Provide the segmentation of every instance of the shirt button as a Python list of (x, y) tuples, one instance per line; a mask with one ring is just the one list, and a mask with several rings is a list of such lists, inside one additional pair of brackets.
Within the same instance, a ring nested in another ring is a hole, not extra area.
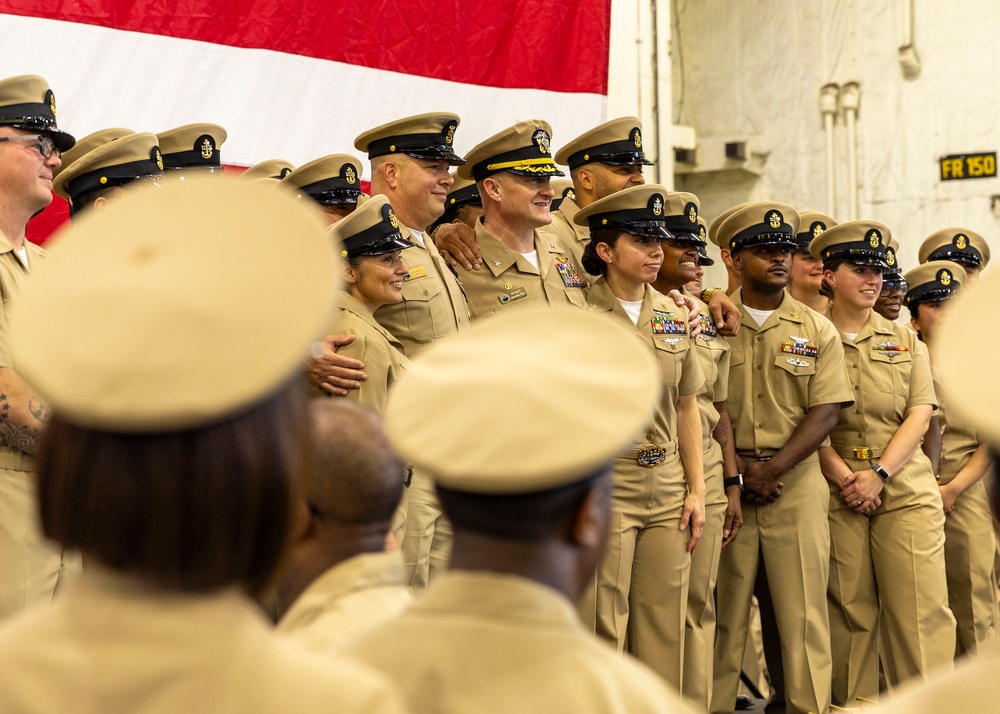
[(763, 395), (762, 394), (758, 394), (757, 397), (758, 399), (762, 399), (763, 397)]
[(861, 388), (857, 385), (854, 386), (855, 391), (857, 391)]
[(859, 409), (855, 409), (855, 414), (860, 414), (861, 412), (861, 410)]
[(758, 370), (762, 370), (762, 365), (757, 365), (756, 368)]
[(764, 424), (762, 423), (760, 423), (757, 425), (758, 429), (762, 429), (764, 428)]
[(758, 342), (761, 342), (763, 338), (762, 336), (758, 335), (756, 338), (757, 343)]
[(865, 436), (862, 433), (858, 433), (858, 438), (862, 438)]
[(853, 367), (851, 368), (857, 369), (858, 367), (859, 366), (855, 364), (851, 366)]

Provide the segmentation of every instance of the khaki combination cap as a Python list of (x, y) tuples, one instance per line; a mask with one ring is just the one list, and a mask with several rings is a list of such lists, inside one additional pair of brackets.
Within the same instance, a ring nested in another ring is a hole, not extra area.
[(894, 238), (890, 237), (885, 252), (885, 260), (886, 268), (883, 269), (883, 283), (896, 283), (904, 280), (898, 261), (898, 252), (899, 246), (898, 241)]
[(852, 221), (839, 224), (822, 232), (812, 240), (809, 247), (810, 253), (816, 259), (825, 261), (841, 259), (853, 264), (886, 268), (886, 250), (891, 236), (889, 228), (881, 223), (873, 221)]
[(67, 151), (73, 147), (75, 140), (73, 136), (59, 129), (56, 120), (56, 103), (53, 91), (49, 87), (45, 79), (37, 75), (22, 75), (0, 80), (0, 126), (8, 126), (20, 129), (40, 132), (51, 137), (57, 148), (61, 152)]
[(700, 201), (696, 195), (686, 192), (669, 192), (665, 200), (664, 211), (666, 228), (676, 239), (698, 244), (705, 245), (705, 238), (700, 229)]
[(557, 211), (564, 199), (568, 198), (574, 202), (576, 199), (575, 186), (571, 180), (563, 179), (551, 181), (551, 186), (555, 194), (550, 205), (550, 211)]
[(641, 122), (637, 117), (629, 116), (609, 121), (587, 132), (564, 145), (555, 155), (555, 163), (568, 166), (572, 170), (587, 164), (596, 162), (616, 166), (631, 166), (654, 165), (644, 156), (641, 127)]
[(293, 171), (295, 167), (292, 163), (282, 159), (272, 159), (261, 162), (250, 167), (239, 175), (243, 179), (249, 180), (265, 178), (280, 180), (284, 179), (287, 175)]
[(329, 233), (342, 257), (375, 256), (411, 247), (415, 245), (403, 238), (400, 229), (400, 224), (393, 211), (387, 197), (383, 195), (377, 195), (366, 201), (349, 215), (330, 227)]
[(907, 272), (904, 277), (908, 287), (905, 302), (907, 306), (927, 302), (936, 302), (949, 299), (955, 296), (967, 282), (967, 275), (964, 269), (958, 264), (951, 261), (939, 260), (925, 263)]
[(53, 171), (54, 178), (58, 178), (60, 174), (71, 166), (75, 161), (91, 151), (120, 138), (135, 133), (132, 129), (116, 127), (96, 131), (76, 141), (72, 148), (62, 153), (60, 167)]
[(310, 345), (330, 324), (339, 271), (318, 212), (280, 191), (233, 179), (190, 176), (183, 181), (168, 180), (157, 190), (128, 193), (103, 210), (86, 214), (50, 242), (49, 258), (35, 266), (10, 317), (14, 359), (18, 372), (58, 414), (80, 426), (110, 431), (151, 432), (191, 429), (236, 414), (266, 396), (299, 372)]
[(729, 208), (722, 212), (709, 224), (708, 235), (709, 241), (724, 249), (729, 249), (724, 241), (720, 243), (718, 239), (718, 231), (727, 218), (735, 212), (751, 205), (753, 202), (745, 202)]
[(164, 166), (155, 134), (145, 132), (129, 134), (113, 141), (106, 142), (76, 160), (56, 177), (52, 189), (59, 195), (74, 202), (91, 191), (127, 184), (141, 178), (162, 175)]
[(921, 244), (918, 255), (918, 262), (923, 263), (933, 260), (948, 260), (968, 264), (974, 267), (985, 268), (990, 258), (990, 252), (989, 247), (983, 236), (974, 231), (959, 227), (952, 227), (940, 230), (932, 234)]
[(984, 306), (1000, 305), (1000, 276), (987, 274), (975, 285), (964, 290), (942, 315), (938, 332), (935, 336), (935, 375), (939, 381), (943, 401), (957, 416), (968, 422), (980, 438), (994, 449), (1000, 448), (1000, 411), (993, 407), (1000, 402), (1000, 383), (996, 371), (982, 363), (1000, 352), (1000, 330), (989, 329), (988, 318), (984, 318)]
[(299, 196), (306, 196), (323, 205), (335, 205), (356, 204), (361, 193), (361, 176), (362, 166), (360, 160), (348, 154), (334, 154), (317, 159), (300, 166), (285, 177), (282, 182), (296, 190)]
[(474, 147), (465, 157), (467, 163), (458, 169), (458, 175), (463, 178), (478, 181), (502, 171), (528, 176), (562, 176), (566, 175), (556, 166), (551, 153), (552, 126), (541, 120), (528, 120), (519, 122), (497, 133)]
[(455, 132), (460, 122), (460, 118), (457, 114), (436, 112), (415, 115), (384, 124), (364, 132), (355, 139), (354, 145), (357, 150), (367, 152), (369, 160), (380, 156), (398, 153), (421, 159), (447, 161), (452, 165), (460, 165), (466, 162), (454, 152), (453, 145)]
[(182, 126), (157, 134), (166, 169), (186, 169), (202, 167), (212, 168), (221, 166), (220, 148), (228, 136), (226, 130), (219, 125), (208, 123), (196, 123)]
[(428, 472), (437, 483), (454, 490), (485, 494), (533, 493), (581, 481), (608, 463), (640, 433), (660, 399), (661, 385), (654, 357), (630, 327), (609, 316), (566, 307), (537, 306), (494, 317), (431, 347), (415, 361), (390, 392), (385, 413), (385, 428), (391, 444), (404, 460)]
[(708, 266), (714, 265), (715, 261), (709, 255), (707, 251), (707, 243), (708, 225), (704, 218), (698, 215), (698, 235), (701, 241), (695, 246), (699, 257), (699, 265)]
[(580, 210), (574, 217), (574, 223), (581, 226), (589, 226), (591, 231), (604, 227), (614, 228), (635, 235), (640, 235), (663, 239), (675, 237), (666, 227), (666, 204), (670, 193), (664, 186), (657, 184), (644, 184), (627, 188), (600, 199)]
[(799, 213), (800, 225), (799, 230), (796, 234), (796, 252), (809, 253), (812, 240), (819, 237), (823, 232), (837, 225), (838, 221), (827, 215), (818, 211), (808, 210)]
[(786, 245), (793, 249), (796, 244), (795, 237), (799, 227), (799, 216), (795, 209), (786, 204), (777, 202), (756, 202), (735, 209), (721, 224), (716, 235), (716, 244), (735, 252), (743, 248), (770, 245)]

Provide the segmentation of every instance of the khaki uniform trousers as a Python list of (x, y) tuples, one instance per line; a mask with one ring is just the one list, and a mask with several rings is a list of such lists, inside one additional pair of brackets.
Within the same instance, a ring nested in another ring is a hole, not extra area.
[(744, 525), (735, 541), (722, 552), (717, 587), (717, 630), (712, 712), (731, 714), (734, 709), (750, 620), (750, 610), (757, 571), (762, 562), (767, 571), (781, 642), (787, 712), (826, 712), (830, 702), (831, 661), (829, 620), (826, 595), (829, 566), (830, 533), (828, 523), (829, 491), (820, 470), (818, 457), (814, 454), (785, 474), (783, 494), (775, 503), (762, 506), (743, 503)]
[[(991, 511), (984, 482), (980, 481), (971, 486), (958, 498), (952, 511), (945, 519), (945, 556), (949, 606), (957, 622), (956, 656), (977, 653), (980, 646), (996, 634), (998, 617), (997, 606), (997, 578), (994, 569), (995, 541), (988, 537), (992, 527)], [(942, 484), (947, 483), (954, 477), (941, 475)]]
[[(64, 584), (66, 576), (80, 570), (80, 557), (69, 553), (64, 559), (62, 549), (43, 537), (39, 523), (37, 493), (37, 475), (32, 471), (0, 467), (0, 620), (17, 614), (32, 604), (49, 601), (59, 585)], [(13, 461), (23, 461), (26, 467), (30, 464), (30, 458), (4, 452), (0, 456), (0, 463), (7, 464)]]
[(687, 490), (683, 467), (676, 451), (667, 455), (665, 461), (651, 468), (640, 466), (634, 458), (617, 457), (614, 465), (612, 509), (607, 548), (595, 575), (594, 588), (584, 595), (580, 605), (582, 618), (588, 626), (593, 625), (597, 635), (616, 645), (619, 652), (626, 650), (651, 668), (676, 689), (682, 688), (685, 626), (691, 557), (687, 550), (691, 530), (678, 530)]
[(721, 446), (710, 436), (706, 436), (704, 453), (706, 496), (706, 521), (703, 535), (691, 557), (684, 644), (684, 670), (682, 694), (703, 710), (707, 710), (711, 701), (716, 614), (714, 602), (727, 504), (723, 482)]
[(406, 583), (412, 588), (419, 589), (426, 588), (433, 578), (445, 570), (450, 560), (452, 537), (451, 526), (442, 512), (431, 479), (415, 467), (405, 496), (406, 518), (401, 548), (404, 562)]
[[(881, 639), (886, 680), (890, 687), (951, 664), (955, 649), (955, 621), (948, 607), (944, 547), (944, 514), (938, 490), (925, 455), (918, 450), (907, 466), (882, 492), (882, 505), (871, 517), (857, 514), (844, 504), (838, 488), (828, 483), (830, 498), (831, 566), (829, 582), (829, 604), (832, 652), (836, 665), (833, 675), (833, 703), (842, 706), (854, 703), (858, 697), (878, 699), (878, 652)], [(868, 460), (844, 459), (848, 467), (855, 471), (869, 468)]]

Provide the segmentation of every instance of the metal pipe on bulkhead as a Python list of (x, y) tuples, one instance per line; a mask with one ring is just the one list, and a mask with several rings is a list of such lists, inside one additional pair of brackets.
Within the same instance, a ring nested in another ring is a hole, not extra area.
[(823, 117), (826, 151), (826, 191), (827, 195), (826, 210), (831, 215), (836, 215), (836, 177), (835, 154), (835, 139), (834, 128), (840, 90), (839, 86), (834, 83), (829, 83), (820, 88), (820, 110)]
[(841, 86), (839, 97), (840, 107), (844, 112), (847, 137), (848, 177), (847, 181), (849, 213), (847, 220), (858, 220), (858, 199), (859, 185), (858, 178), (857, 133), (856, 128), (860, 98), (860, 85), (856, 82), (849, 82)]

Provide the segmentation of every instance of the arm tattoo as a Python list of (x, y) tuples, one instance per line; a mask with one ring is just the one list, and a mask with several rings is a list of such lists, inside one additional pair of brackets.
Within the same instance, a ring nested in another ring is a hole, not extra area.
[(32, 455), (37, 453), (38, 444), (43, 432), (43, 426), (48, 417), (48, 410), (40, 400), (32, 399), (29, 403), (29, 409), (39, 422), (38, 426), (25, 426), (12, 424), (9, 419), (10, 405), (7, 393), (0, 393), (0, 439), (8, 446)]

